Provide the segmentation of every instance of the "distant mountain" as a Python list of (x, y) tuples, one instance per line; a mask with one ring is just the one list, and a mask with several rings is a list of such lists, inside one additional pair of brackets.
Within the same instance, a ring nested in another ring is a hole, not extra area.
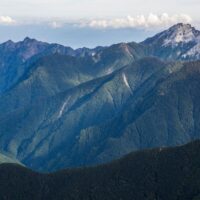
[(37, 58), (46, 55), (48, 55), (56, 53), (67, 55), (73, 55), (74, 53), (73, 49), (60, 45), (54, 44), (50, 44), (43, 42), (38, 41), (34, 39), (31, 39), (27, 37), (23, 41), (15, 43), (12, 41), (8, 41), (0, 45), (0, 93), (4, 92), (17, 82), (20, 77), (26, 72), (26, 70), (29, 66), (29, 62), (31, 62)]
[(151, 54), (158, 57), (165, 59), (172, 60), (196, 60), (200, 59), (200, 31), (197, 30), (189, 24), (184, 24), (180, 23), (180, 24), (175, 25), (169, 29), (160, 33), (155, 36), (144, 41), (142, 44), (148, 47)]
[(0, 45), (0, 94), (13, 86), (26, 71), (35, 60), (44, 56), (56, 54), (85, 58), (87, 60), (92, 60), (95, 62), (96, 70), (105, 70), (103, 74), (112, 72), (117, 69), (128, 64), (137, 59), (147, 56), (156, 56), (165, 60), (196, 60), (200, 58), (199, 50), (200, 48), (200, 32), (190, 25), (188, 24), (177, 24), (169, 29), (150, 38), (139, 44), (133, 42), (131, 43), (124, 43), (113, 45), (109, 47), (99, 47), (92, 49), (86, 48), (74, 49), (57, 44), (50, 44), (32, 39), (27, 37), (22, 41), (16, 43), (10, 40)]
[[(75, 50), (69, 47), (65, 47), (61, 45), (57, 44), (51, 44), (31, 39), (27, 37), (22, 41), (16, 43), (12, 41), (8, 41), (0, 45), (0, 94), (8, 90), (20, 80), (31, 68), (39, 59), (47, 56), (51, 56), (55, 54), (60, 55), (76, 58), (79, 60), (81, 57), (85, 67), (91, 71), (97, 73), (94, 78), (98, 75), (104, 75), (110, 73), (119, 68), (128, 64), (134, 60), (143, 56), (143, 53), (139, 44), (134, 43), (130, 45), (126, 44), (122, 44), (114, 45), (110, 47), (98, 47), (94, 49), (82, 48)], [(52, 59), (48, 62), (50, 63)]]
[(126, 200), (152, 200), (156, 199), (163, 200), (173, 200), (177, 199), (186, 200), (198, 200), (200, 197), (200, 186), (199, 182), (200, 178), (200, 142), (197, 141), (184, 146), (173, 148), (161, 148), (132, 153), (119, 160), (113, 162), (109, 164), (90, 168), (84, 168), (65, 170), (50, 174), (39, 174), (25, 168), (16, 165), (6, 164), (0, 165), (0, 198), (8, 200), (42, 200), (46, 199), (51, 200), (62, 200), (66, 199), (70, 200), (91, 199), (101, 200), (103, 199), (108, 200), (112, 199), (117, 200), (121, 199)]
[[(189, 25), (177, 24), (169, 29), (139, 44), (133, 42), (116, 44), (109, 47), (98, 47), (94, 49), (81, 48), (76, 50), (56, 44), (50, 44), (41, 42), (28, 38), (21, 42), (15, 43), (11, 41), (0, 45), (1, 57), (1, 62), (6, 64), (0, 68), (0, 78), (2, 82), (0, 92), (0, 150), (8, 153), (33, 169), (44, 171), (51, 171), (67, 167), (91, 165), (108, 161), (122, 156), (134, 150), (163, 146), (171, 146), (183, 144), (200, 137), (198, 122), (199, 99), (200, 91), (199, 73), (200, 65), (199, 61), (190, 62), (198, 59), (198, 55), (192, 56), (184, 56), (186, 52), (198, 45), (199, 32)], [(178, 57), (176, 52), (181, 52)]]

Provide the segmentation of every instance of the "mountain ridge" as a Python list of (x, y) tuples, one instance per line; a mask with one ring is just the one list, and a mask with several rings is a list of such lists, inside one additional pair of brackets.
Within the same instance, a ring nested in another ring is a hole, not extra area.
[[(122, 156), (131, 151), (146, 148), (156, 147), (156, 144), (162, 146), (168, 146), (185, 143), (198, 138), (198, 122), (199, 118), (197, 114), (199, 108), (198, 104), (199, 94), (199, 65), (198, 56), (181, 59), (181, 55), (197, 45), (189, 40), (182, 44), (181, 40), (192, 33), (195, 37), (199, 35), (199, 31), (195, 31), (190, 25), (178, 24), (163, 32), (148, 40), (148, 44), (131, 42), (116, 44), (109, 47), (99, 47), (94, 50), (85, 49), (77, 49), (78, 53), (74, 56), (74, 50), (55, 44), (44, 44), (33, 39), (27, 38), (20, 43), (7, 42), (8, 48), (3, 48), (1, 56), (6, 55), (5, 60), (0, 60), (7, 65), (0, 65), (0, 82), (4, 83), (0, 92), (0, 151), (7, 152), (15, 157), (31, 168), (43, 171), (52, 171), (66, 167), (91, 165), (108, 161)], [(165, 40), (178, 35), (177, 45), (162, 45)], [(29, 59), (23, 63), (22, 57)], [(197, 71), (187, 71), (193, 68)], [(28, 58), (32, 53), (34, 57)], [(181, 51), (180, 56), (176, 53)]]
[(0, 165), (0, 198), (9, 200), (13, 199), (18, 200), (23, 200), (27, 199), (34, 200), (46, 199), (53, 200), (74, 199), (72, 200), (89, 199), (111, 199), (115, 200), (119, 199), (152, 200), (156, 199), (165, 200), (171, 199), (172, 200), (178, 199), (187, 200), (189, 199), (194, 200), (199, 199), (200, 194), (199, 177), (199, 173), (200, 157), (199, 153), (200, 143), (198, 140), (183, 146), (168, 148), (160, 148), (135, 152), (128, 155), (120, 159), (107, 164), (88, 168), (81, 168), (64, 170), (49, 174), (39, 174), (21, 166), (10, 164), (4, 164)]
[(154, 36), (143, 41), (141, 44), (149, 46), (150, 50), (150, 52), (154, 55), (162, 58), (165, 59), (173, 60), (174, 59), (186, 61), (184, 60), (196, 60), (200, 59), (199, 51), (200, 41), (200, 31), (197, 30), (189, 24), (187, 24), (179, 23), (166, 30), (162, 32), (157, 34)]

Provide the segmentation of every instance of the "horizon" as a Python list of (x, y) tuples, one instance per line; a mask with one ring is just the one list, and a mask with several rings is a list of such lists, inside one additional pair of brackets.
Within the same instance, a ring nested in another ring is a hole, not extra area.
[(144, 37), (139, 41), (135, 40), (125, 41), (121, 41), (113, 43), (106, 45), (96, 44), (98, 45), (90, 47), (88, 46), (82, 46), (75, 48), (72, 46), (57, 42), (52, 41), (48, 41), (42, 40), (36, 37), (32, 37), (28, 35), (21, 39), (17, 40), (9, 39), (1, 42), (1, 44), (11, 41), (11, 42), (16, 43), (22, 42), (27, 39), (34, 40), (39, 41), (37, 42), (42, 42), (52, 44), (58, 44), (66, 47), (70, 47), (75, 50), (81, 48), (96, 49), (94, 48), (101, 47), (108, 47), (116, 44), (125, 43), (129, 43), (133, 42), (140, 43), (147, 39), (152, 37), (159, 33), (167, 30), (174, 26), (179, 25), (177, 24), (181, 24), (188, 25), (188, 24), (195, 28), (197, 30), (198, 30), (193, 24), (189, 23), (188, 23), (178, 22), (180, 23), (176, 23), (168, 27), (162, 29), (149, 35), (149, 36)]
[(2, 0), (0, 3), (0, 42), (8, 40), (19, 41), (26, 37), (26, 36), (50, 43), (57, 43), (76, 48), (86, 47), (91, 48), (98, 46), (108, 46), (116, 43), (134, 41), (139, 42), (174, 24), (182, 22), (185, 23), (191, 23), (200, 29), (199, 10), (198, 0), (181, 0), (164, 2), (161, 0), (151, 0), (147, 2), (144, 0), (118, 0), (117, 3), (113, 0), (78, 0), (74, 1), (70, 0), (27, 0)]

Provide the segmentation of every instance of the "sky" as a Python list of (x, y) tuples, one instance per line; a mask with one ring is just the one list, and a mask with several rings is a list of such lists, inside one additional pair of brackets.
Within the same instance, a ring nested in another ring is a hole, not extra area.
[(76, 48), (85, 46), (90, 47), (94, 47), (99, 45), (104, 46), (120, 42), (141, 41), (150, 36), (179, 22), (190, 23), (200, 29), (200, 0), (114, 0), (0, 0), (0, 42), (3, 42), (9, 39), (16, 41), (21, 40), (27, 36), (40, 40), (59, 43)]

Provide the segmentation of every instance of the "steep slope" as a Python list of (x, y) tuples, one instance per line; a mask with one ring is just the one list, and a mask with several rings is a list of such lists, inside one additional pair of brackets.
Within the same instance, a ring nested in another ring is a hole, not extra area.
[(40, 57), (57, 53), (64, 55), (72, 55), (74, 54), (74, 50), (69, 47), (65, 47), (61, 45), (55, 44), (50, 44), (43, 42), (38, 41), (34, 39), (31, 39), (27, 37), (22, 41), (16, 43), (12, 41), (8, 41), (0, 45), (0, 94), (8, 89), (14, 84), (18, 81), (18, 80), (25, 72), (27, 68), (29, 68), (30, 63), (34, 60)]
[[(200, 137), (199, 122), (200, 119), (198, 114), (200, 109), (199, 105), (200, 95), (200, 62), (190, 62), (192, 63), (187, 63), (179, 70), (168, 77), (163, 79), (156, 87), (142, 94), (138, 100), (132, 99), (129, 102), (122, 112), (117, 117), (106, 123), (98, 127), (93, 127), (85, 130), (85, 135), (91, 136), (100, 134), (104, 136), (104, 139), (95, 137), (92, 142), (92, 146), (97, 148), (96, 152), (93, 156), (94, 162), (108, 161), (134, 150), (148, 148), (166, 146), (171, 146), (183, 144)], [(92, 150), (88, 150), (87, 144), (85, 144), (85, 151), (88, 155)], [(87, 142), (91, 145), (89, 141)]]
[[(85, 133), (84, 129), (101, 124), (119, 114), (130, 98), (136, 99), (147, 90), (154, 87), (157, 81), (168, 75), (177, 65), (167, 65), (154, 58), (146, 58), (127, 66), (122, 69), (104, 77), (82, 84), (63, 93), (54, 96), (50, 98), (44, 98), (37, 101), (33, 95), (32, 103), (24, 104), (16, 109), (10, 109), (11, 105), (15, 105), (16, 100), (13, 101), (13, 90), (0, 100), (0, 109), (5, 111), (0, 116), (0, 133), (1, 139), (0, 144), (0, 148), (13, 154), (30, 167), (42, 170), (51, 170), (65, 167), (66, 166), (73, 166), (84, 165), (92, 163), (93, 153), (95, 156), (96, 150), (92, 148), (94, 142), (89, 142), (87, 149), (95, 152), (87, 155), (83, 155), (85, 148), (85, 144), (90, 139), (95, 141), (95, 138), (105, 138), (100, 135), (89, 138)], [(18, 102), (23, 100), (29, 88), (23, 90), (21, 95), (16, 97)], [(8, 112), (11, 110), (14, 112)]]
[(138, 60), (147, 56), (147, 52), (145, 46), (133, 42), (131, 43), (121, 43), (113, 45), (109, 47), (105, 48), (92, 56), (92, 58), (95, 63), (94, 67), (92, 68), (96, 69), (96, 73), (103, 75), (109, 74), (133, 62), (134, 61)]
[(12, 112), (16, 110), (24, 107), (28, 104), (33, 104), (43, 99), (50, 97), (74, 87), (82, 83), (94, 79), (88, 72), (88, 66), (86, 62), (82, 59), (63, 55), (55, 54), (50, 56), (44, 57), (35, 62), (34, 64), (29, 67), (30, 68), (8, 91), (3, 93), (0, 98), (1, 106), (0, 111), (0, 116)]
[(200, 59), (200, 31), (197, 30), (189, 24), (184, 24), (180, 23), (180, 24), (175, 25), (168, 29), (158, 34), (151, 38), (149, 38), (143, 42), (141, 43), (144, 45), (148, 47), (149, 49), (149, 53), (160, 58), (174, 60), (196, 60)]
[(125, 200), (152, 200), (156, 199), (165, 200), (175, 200), (179, 199), (186, 200), (198, 200), (200, 196), (200, 186), (199, 182), (200, 178), (200, 142), (197, 141), (187, 145), (179, 147), (166, 149), (161, 148), (147, 151), (132, 153), (120, 160), (115, 161), (110, 164), (89, 168), (66, 170), (51, 174), (39, 174), (19, 166), (6, 164), (7, 165), (0, 165), (0, 198), (3, 200), (27, 200), (41, 200), (46, 199), (51, 200), (60, 200), (69, 199), (78, 200), (82, 199), (111, 200), (116, 200), (120, 199)]

